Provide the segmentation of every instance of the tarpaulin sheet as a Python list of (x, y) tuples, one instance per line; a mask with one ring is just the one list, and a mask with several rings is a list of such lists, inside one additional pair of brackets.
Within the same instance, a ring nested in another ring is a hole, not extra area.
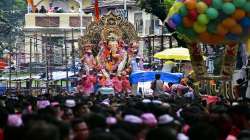
[(165, 72), (149, 71), (139, 71), (141, 72), (136, 72), (131, 74), (130, 77), (130, 82), (133, 84), (135, 84), (139, 82), (144, 82), (151, 81), (155, 80), (155, 74), (160, 74), (161, 76), (161, 80), (163, 80), (165, 82), (179, 83), (182, 77), (183, 77), (183, 73), (171, 73)]

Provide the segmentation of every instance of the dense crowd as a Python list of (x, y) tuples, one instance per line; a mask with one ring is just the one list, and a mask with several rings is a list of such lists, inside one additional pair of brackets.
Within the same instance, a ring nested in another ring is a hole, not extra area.
[(55, 96), (45, 94), (37, 97), (31, 96), (12, 96), (8, 95), (0, 97), (0, 140), (95, 140), (99, 139), (106, 140), (226, 140), (245, 140), (250, 139), (250, 109), (247, 103), (240, 101), (232, 103), (222, 97), (212, 97), (201, 95), (208, 98), (201, 98), (198, 95), (194, 100), (187, 97), (172, 97), (164, 94), (157, 96), (152, 96), (146, 97), (130, 95), (103, 95), (99, 94), (91, 96), (76, 95), (72, 96), (62, 94)]

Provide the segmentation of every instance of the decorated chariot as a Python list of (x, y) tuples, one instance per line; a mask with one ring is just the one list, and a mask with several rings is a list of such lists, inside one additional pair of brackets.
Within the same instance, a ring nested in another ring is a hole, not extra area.
[(129, 65), (132, 57), (136, 54), (138, 46), (137, 44), (138, 38), (137, 33), (133, 25), (126, 20), (121, 17), (116, 15), (110, 12), (104, 16), (98, 21), (93, 21), (87, 28), (85, 35), (80, 39), (81, 53), (81, 60), (84, 65), (84, 71), (87, 73), (92, 70), (102, 73), (109, 77), (111, 73), (118, 75), (123, 71), (129, 72)]
[[(87, 29), (84, 36), (79, 40), (82, 67), (80, 74), (82, 77), (82, 82), (85, 82), (85, 84), (79, 84), (87, 86), (92, 80), (85, 76), (92, 75), (97, 75), (104, 78), (98, 79), (100, 85), (110, 87), (109, 81), (112, 77), (121, 77), (122, 76), (127, 78), (122, 84), (123, 87), (130, 86), (128, 80), (128, 76), (127, 76), (131, 71), (130, 63), (133, 57), (137, 54), (138, 44), (137, 45), (138, 38), (137, 33), (133, 25), (125, 19), (110, 12), (108, 14), (101, 17), (100, 20), (91, 22), (91, 24), (87, 26)], [(114, 87), (119, 85), (119, 81), (122, 81), (122, 79), (118, 80), (116, 79), (117, 84), (113, 87), (118, 90), (118, 91), (121, 87)], [(79, 88), (83, 90), (82, 91), (86, 92), (86, 89)]]

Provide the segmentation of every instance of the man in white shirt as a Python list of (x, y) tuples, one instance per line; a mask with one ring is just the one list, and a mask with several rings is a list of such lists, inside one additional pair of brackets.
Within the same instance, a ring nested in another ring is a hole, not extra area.
[(133, 58), (131, 62), (132, 72), (140, 71), (144, 70), (143, 66), (143, 62), (139, 56), (135, 57), (137, 58)]

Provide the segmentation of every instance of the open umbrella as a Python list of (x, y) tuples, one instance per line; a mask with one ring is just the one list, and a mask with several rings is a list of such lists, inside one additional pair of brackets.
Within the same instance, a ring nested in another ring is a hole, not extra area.
[(181, 60), (185, 60), (190, 61), (190, 57), (189, 50), (186, 48), (170, 48), (172, 49), (167, 49), (158, 53), (157, 52), (154, 56), (154, 58), (161, 59), (168, 59)]

